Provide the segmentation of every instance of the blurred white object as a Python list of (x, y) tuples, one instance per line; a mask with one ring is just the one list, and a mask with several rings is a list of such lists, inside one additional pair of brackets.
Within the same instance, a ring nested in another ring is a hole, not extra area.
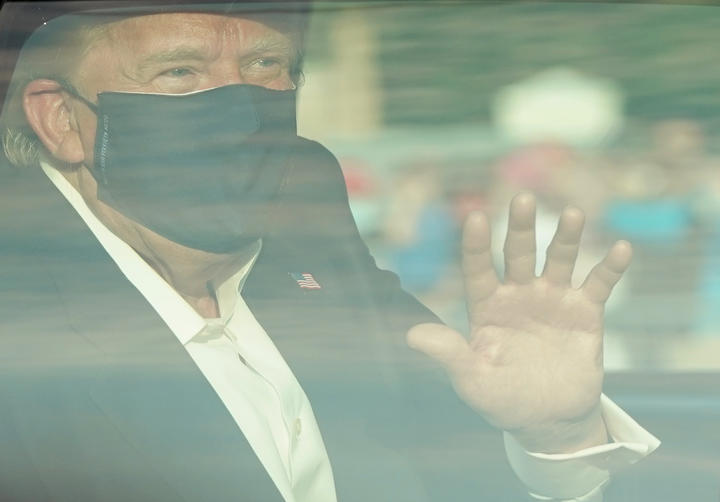
[(522, 143), (556, 141), (575, 146), (596, 146), (619, 131), (623, 122), (623, 97), (619, 87), (610, 80), (586, 76), (570, 68), (552, 68), (500, 89), (496, 95), (492, 105), (494, 124), (510, 140)]
[(298, 130), (300, 135), (314, 139), (322, 140), (328, 136), (342, 136), (354, 138), (375, 133), (382, 124), (382, 107), (381, 84), (377, 61), (377, 39), (376, 28), (363, 10), (348, 9), (332, 17), (332, 26), (328, 35), (330, 39), (325, 42), (330, 49), (329, 60), (320, 63), (312, 61), (305, 65), (305, 79), (298, 97)]

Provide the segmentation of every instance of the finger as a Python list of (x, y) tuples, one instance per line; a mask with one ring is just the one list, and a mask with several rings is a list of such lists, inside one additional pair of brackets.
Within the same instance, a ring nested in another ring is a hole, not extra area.
[(440, 324), (424, 323), (415, 326), (409, 330), (406, 336), (407, 343), (410, 347), (423, 353), (442, 364), (449, 370), (456, 370), (464, 363), (470, 350), (467, 340), (458, 332), (444, 325)]
[(584, 223), (584, 213), (579, 209), (572, 207), (566, 207), (560, 217), (557, 230), (548, 248), (545, 266), (542, 275), (549, 281), (561, 285), (566, 285), (570, 284), (578, 253), (580, 240)]
[(593, 268), (581, 288), (583, 292), (591, 301), (603, 304), (608, 298), (613, 288), (622, 276), (629, 265), (632, 257), (632, 246), (626, 241), (617, 241), (603, 260)]
[(496, 289), (499, 283), (492, 261), (490, 226), (485, 214), (481, 212), (473, 212), (468, 217), (464, 226), (462, 248), (462, 266), (468, 304), (470, 308), (489, 297)]
[(535, 225), (535, 197), (530, 193), (519, 193), (511, 201), (507, 236), (504, 247), (505, 269), (505, 282), (526, 283), (532, 281), (535, 277), (536, 248)]

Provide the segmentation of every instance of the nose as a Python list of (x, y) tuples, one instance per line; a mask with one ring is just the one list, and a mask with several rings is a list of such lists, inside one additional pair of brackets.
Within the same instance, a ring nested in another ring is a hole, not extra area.
[(249, 83), (243, 73), (240, 64), (231, 58), (223, 58), (223, 60), (217, 62), (210, 75), (211, 78), (209, 83), (214, 87), (238, 84), (245, 84)]

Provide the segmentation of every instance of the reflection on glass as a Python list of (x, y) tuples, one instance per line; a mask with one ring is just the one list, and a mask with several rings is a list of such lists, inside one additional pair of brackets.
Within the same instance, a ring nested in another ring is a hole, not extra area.
[[(79, 47), (46, 43), (40, 56), (57, 84), (38, 84), (33, 100), (67, 96), (82, 127), (96, 123), (99, 141), (78, 151), (60, 143), (54, 152), (70, 166), (89, 155), (98, 167), (72, 189), (58, 173), (47, 175), (73, 207), (35, 170), (57, 201), (21, 188), (3, 191), (1, 329), (6, 415), (0, 414), (16, 457), (0, 461), (1, 499), (4, 480), (41, 470), (51, 492), (167, 497), (167, 487), (192, 501), (237, 492), (259, 500), (333, 501), (333, 475), (340, 500), (516, 500), (526, 495), (507, 464), (499, 434), (460, 401), (442, 374), (407, 349), (404, 338), (374, 339), (381, 309), (397, 305), (398, 334), (414, 323), (436, 319), (400, 293), (391, 275), (376, 270), (357, 235), (341, 189), (347, 189), (356, 226), (381, 268), (396, 271), (404, 287), (460, 333), (469, 329), (460, 257), (461, 225), (474, 210), (484, 211), (492, 223), (493, 258), (501, 278), (504, 273), (502, 248), (511, 197), (522, 190), (535, 193), (539, 275), (562, 209), (570, 204), (586, 210), (586, 231), (573, 279), (577, 287), (617, 238), (632, 241), (636, 259), (606, 309), (605, 361), (607, 393), (666, 444), (659, 452), (615, 480), (606, 500), (706, 500), (717, 492), (720, 347), (720, 179), (715, 141), (720, 106), (712, 51), (705, 51), (720, 29), (720, 10), (707, 7), (557, 3), (484, 6), (470, 3), (330, 3), (316, 3), (306, 32), (303, 76), (298, 73), (297, 35), (278, 16), (236, 18), (219, 33), (204, 17), (189, 29), (182, 18), (143, 18), (118, 37), (126, 52), (78, 51), (96, 58), (79, 86), (65, 79), (61, 60)], [(206, 263), (212, 278), (193, 291), (156, 252), (158, 243), (190, 248), (183, 265)], [(100, 201), (151, 230), (147, 234), (104, 228), (112, 219), (77, 195), (89, 182)], [(332, 156), (319, 144), (295, 137), (294, 104), (297, 89), (299, 134), (326, 145), (338, 158), (344, 181)], [(224, 50), (249, 40), (257, 42), (239, 61)], [(234, 253), (235, 258), (216, 267), (209, 254)], [(170, 329), (165, 339), (149, 326), (162, 320)], [(159, 50), (167, 40), (185, 44), (181, 50)], [(88, 38), (102, 46), (103, 33), (90, 30)], [(563, 394), (549, 391), (538, 408)], [(115, 72), (96, 71), (112, 60)], [(249, 167), (239, 178), (233, 163)], [(143, 50), (153, 53), (132, 67)], [(15, 153), (30, 156), (19, 141)], [(104, 445), (92, 444), (98, 429)], [(141, 130), (132, 120), (145, 114)], [(523, 415), (517, 405), (507, 415)]]

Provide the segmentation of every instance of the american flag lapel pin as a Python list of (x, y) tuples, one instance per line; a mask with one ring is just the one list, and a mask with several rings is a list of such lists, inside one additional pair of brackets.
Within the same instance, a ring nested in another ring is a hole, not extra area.
[(319, 283), (315, 279), (312, 274), (306, 273), (290, 272), (291, 277), (293, 278), (300, 288), (305, 289), (322, 289)]

